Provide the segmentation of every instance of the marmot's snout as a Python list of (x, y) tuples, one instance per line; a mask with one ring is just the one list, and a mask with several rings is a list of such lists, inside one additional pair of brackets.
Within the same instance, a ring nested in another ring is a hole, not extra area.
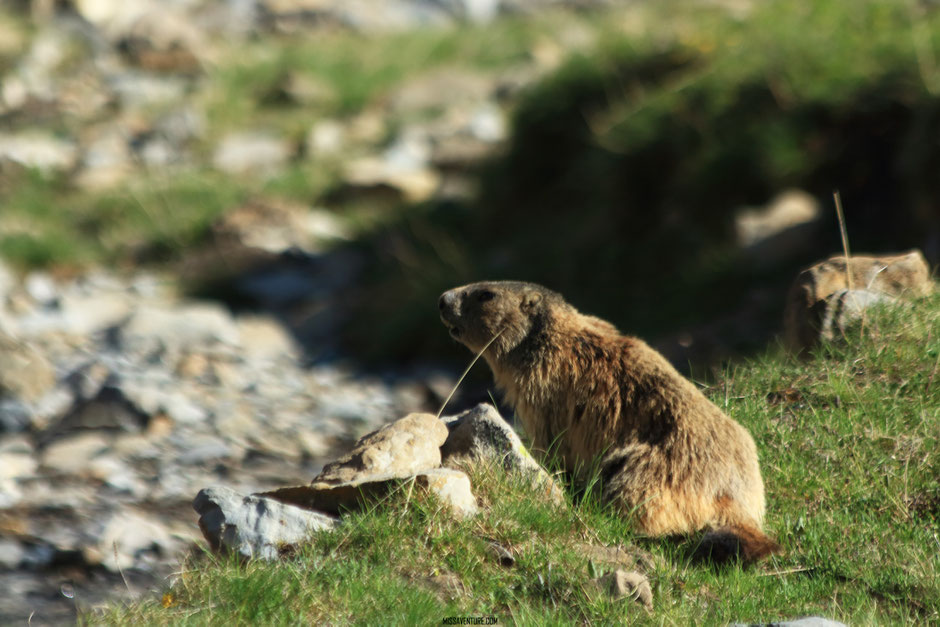
[(443, 315), (445, 311), (454, 311), (458, 298), (456, 291), (452, 289), (445, 292), (440, 296), (439, 303), (439, 308)]
[(443, 323), (450, 333), (456, 340), (459, 336), (459, 330), (457, 326), (457, 320), (459, 313), (459, 297), (458, 290), (452, 289), (442, 294), (439, 299), (439, 305), (440, 317)]

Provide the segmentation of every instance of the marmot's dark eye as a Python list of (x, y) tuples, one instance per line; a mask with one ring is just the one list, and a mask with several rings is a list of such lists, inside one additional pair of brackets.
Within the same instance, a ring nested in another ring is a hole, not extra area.
[(495, 298), (495, 293), (489, 290), (485, 290), (480, 292), (477, 298), (478, 302), (486, 302)]

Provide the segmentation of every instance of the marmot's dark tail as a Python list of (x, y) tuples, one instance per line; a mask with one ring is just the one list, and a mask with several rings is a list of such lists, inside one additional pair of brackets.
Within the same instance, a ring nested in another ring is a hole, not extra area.
[(695, 559), (703, 559), (718, 564), (723, 564), (735, 560), (739, 560), (744, 563), (750, 563), (765, 558), (772, 554), (782, 553), (782, 547), (756, 527), (736, 525), (716, 528), (709, 531), (702, 537), (694, 554)]

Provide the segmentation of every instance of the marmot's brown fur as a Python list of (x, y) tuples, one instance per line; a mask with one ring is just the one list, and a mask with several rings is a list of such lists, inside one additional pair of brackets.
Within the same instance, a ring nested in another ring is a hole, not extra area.
[(652, 535), (685, 534), (709, 527), (705, 541), (718, 559), (736, 554), (749, 561), (779, 550), (778, 545), (761, 531), (765, 507), (764, 491), (754, 441), (744, 428), (724, 414), (657, 352), (639, 339), (621, 335), (614, 326), (598, 318), (581, 314), (558, 294), (538, 285), (519, 282), (479, 282), (447, 291), (439, 299), (440, 316), (453, 337), (476, 353), (499, 333), (484, 355), (494, 374), (495, 381), (517, 413), (536, 450), (557, 452), (568, 472), (579, 473), (600, 458), (604, 495), (626, 513), (635, 515), (640, 531)]

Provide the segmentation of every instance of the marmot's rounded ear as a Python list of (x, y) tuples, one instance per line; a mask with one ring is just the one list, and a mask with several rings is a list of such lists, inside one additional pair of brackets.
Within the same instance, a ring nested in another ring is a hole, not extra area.
[(535, 308), (541, 301), (543, 296), (540, 292), (530, 289), (525, 289), (522, 294), (521, 307), (524, 311), (529, 311)]

